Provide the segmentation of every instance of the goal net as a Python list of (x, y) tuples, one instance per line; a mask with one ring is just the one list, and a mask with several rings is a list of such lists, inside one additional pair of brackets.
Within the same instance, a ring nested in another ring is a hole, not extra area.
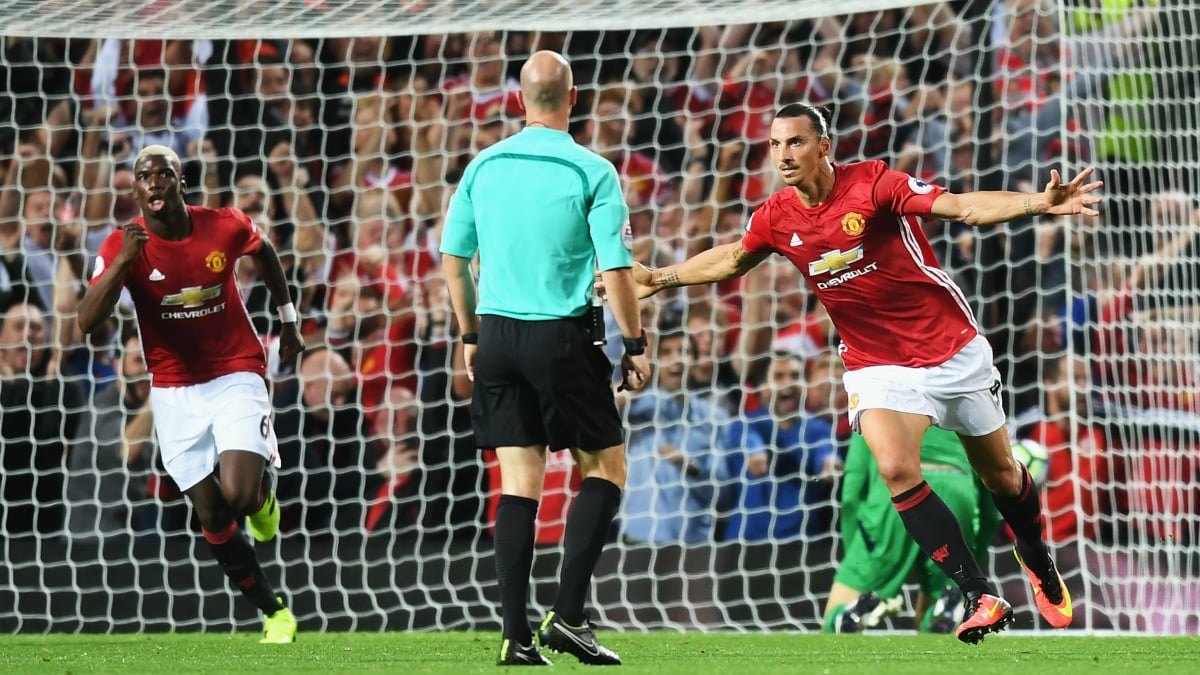
[[(90, 339), (75, 326), (81, 287), (108, 232), (138, 214), (129, 159), (148, 143), (167, 143), (183, 156), (189, 203), (245, 209), (280, 251), (311, 349), (296, 373), (272, 360), (271, 380), (283, 466), (275, 480), (284, 520), (279, 538), (257, 549), (305, 630), (495, 630), (500, 626), (490, 527), (500, 485), (494, 454), (473, 447), (469, 395), (436, 248), (445, 205), (470, 157), (521, 128), (514, 80), (527, 54), (545, 47), (569, 55), (579, 92), (570, 133), (617, 165), (629, 204), (638, 261), (661, 266), (739, 237), (749, 214), (780, 186), (766, 149), (772, 112), (796, 100), (827, 107), (837, 162), (874, 159), (955, 191), (1041, 189), (1055, 169), (1067, 179), (1094, 165), (1105, 199), (1099, 219), (1034, 217), (984, 229), (931, 221), (923, 227), (944, 268), (965, 291), (1002, 372), (1011, 435), (1031, 448), (1056, 558), (1075, 599), (1078, 630), (1198, 633), (1200, 397), (1199, 206), (1200, 5), (1190, 0), (980, 0), (934, 3), (847, 0), (836, 7), (814, 1), (580, 0), (351, 2), (334, 0), (15, 1), (0, 7), (0, 416), (0, 631), (225, 631), (259, 625), (213, 563), (192, 512), (159, 460), (140, 349), (128, 304)], [(589, 605), (596, 623), (619, 630), (818, 630), (841, 548), (839, 500), (848, 434), (836, 336), (793, 266), (771, 259), (739, 281), (657, 296), (643, 305), (656, 365), (654, 389), (625, 401), (630, 477)], [(553, 452), (538, 523), (531, 615), (546, 611), (553, 601), (565, 515), (580, 482), (567, 452)], [(1018, 628), (1044, 629), (1002, 529), (993, 536), (985, 564), (1018, 610)], [(236, 273), (243, 298), (270, 354), (280, 326), (265, 287), (245, 260)], [(910, 578), (903, 611), (885, 627), (910, 630), (918, 588)], [(777, 416), (785, 430), (766, 440), (748, 430)], [(610, 322), (609, 356), (620, 356), (618, 329)]]

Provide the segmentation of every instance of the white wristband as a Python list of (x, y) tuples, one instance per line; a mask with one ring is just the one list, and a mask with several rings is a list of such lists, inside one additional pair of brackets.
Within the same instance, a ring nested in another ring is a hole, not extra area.
[(280, 319), (283, 323), (296, 323), (298, 319), (297, 311), (293, 303), (288, 303), (278, 308), (278, 312)]

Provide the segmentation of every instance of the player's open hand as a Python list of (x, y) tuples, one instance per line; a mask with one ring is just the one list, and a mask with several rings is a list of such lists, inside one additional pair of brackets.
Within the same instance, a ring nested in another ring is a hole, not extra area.
[(653, 285), (653, 271), (648, 267), (640, 263), (635, 262), (632, 268), (632, 273), (635, 284), (635, 288), (638, 299), (646, 298), (657, 293), (659, 289)]
[(1068, 183), (1064, 184), (1058, 170), (1051, 170), (1051, 178), (1044, 191), (1044, 195), (1049, 205), (1048, 214), (1055, 215), (1069, 215), (1080, 214), (1091, 217), (1098, 216), (1099, 212), (1091, 207), (1101, 202), (1101, 197), (1090, 194), (1102, 186), (1102, 181), (1083, 183), (1094, 173), (1094, 167), (1088, 167)]
[(145, 246), (150, 238), (143, 225), (131, 222), (126, 224), (122, 227), (123, 239), (121, 248), (117, 255), (117, 260), (128, 262), (135, 260), (140, 256)]
[(305, 345), (302, 337), (300, 333), (298, 323), (284, 323), (279, 338), (279, 352), (281, 365), (290, 366), (294, 364), (296, 359), (305, 351)]

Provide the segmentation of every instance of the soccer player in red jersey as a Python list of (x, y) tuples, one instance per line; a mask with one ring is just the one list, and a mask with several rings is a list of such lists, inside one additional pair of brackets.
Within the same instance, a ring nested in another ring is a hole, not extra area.
[(712, 248), (678, 264), (654, 270), (634, 267), (640, 298), (666, 288), (722, 281), (744, 274), (772, 253), (781, 254), (799, 268), (825, 307), (840, 336), (851, 423), (866, 438), (909, 534), (965, 593), (967, 616), (956, 632), (961, 641), (975, 643), (1013, 621), (1012, 609), (985, 577), (949, 509), (921, 478), (920, 447), (924, 432), (932, 423), (959, 434), (973, 466), (1016, 536), (1015, 553), (1031, 579), (1039, 612), (1054, 628), (1067, 627), (1073, 617), (1070, 597), (1044, 542), (1039, 496), (1026, 469), (1012, 458), (1000, 395), (1001, 382), (988, 342), (981, 335), (965, 297), (939, 265), (915, 217), (928, 217), (980, 226), (1038, 214), (1096, 214), (1098, 182), (1086, 183), (1091, 167), (1066, 184), (1055, 170), (1043, 193), (988, 191), (954, 194), (887, 167), (881, 160), (835, 165), (830, 159), (831, 141), (826, 113), (810, 105), (792, 104), (780, 109), (773, 120), (769, 144), (772, 159), (787, 186), (754, 212), (740, 241)]
[(213, 209), (187, 206), (183, 200), (180, 158), (167, 146), (150, 145), (138, 153), (133, 165), (135, 180), (133, 192), (143, 215), (110, 234), (100, 248), (89, 286), (79, 306), (78, 324), (86, 334), (107, 319), (125, 287), (133, 300), (146, 363), (153, 377), (150, 399), (164, 467), (193, 504), (211, 550), (227, 576), (265, 615), (264, 643), (293, 643), (297, 622), (272, 589), (248, 540), (238, 531), (238, 519), (248, 515), (248, 528), (257, 541), (270, 541), (278, 529), (279, 509), (263, 478), (267, 460), (279, 465), (266, 380), (266, 360), (263, 347), (254, 331), (233, 277), (235, 261), (249, 254), (279, 308), (284, 327), (279, 338), (281, 362), (290, 364), (303, 350), (296, 313), (275, 249), (243, 212), (234, 208)]

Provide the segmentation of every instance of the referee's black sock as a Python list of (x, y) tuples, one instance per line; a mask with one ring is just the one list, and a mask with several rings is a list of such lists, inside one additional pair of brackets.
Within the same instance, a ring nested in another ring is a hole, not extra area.
[(520, 645), (531, 645), (533, 637), (527, 614), (527, 606), (535, 539), (535, 522), (538, 505), (536, 500), (504, 493), (500, 498), (495, 518), (494, 533), (495, 558), (502, 613), (502, 637), (513, 641)]
[(1022, 477), (1022, 487), (1016, 496), (1004, 496), (992, 493), (993, 501), (1014, 534), (1017, 547), (1022, 559), (1029, 568), (1041, 577), (1053, 578), (1052, 564), (1048, 548), (1043, 540), (1044, 530), (1044, 520), (1038, 491), (1034, 486), (1027, 468), (1021, 465)]
[(282, 608), (273, 589), (267, 580), (256, 558), (255, 551), (239, 530), (236, 521), (232, 521), (228, 527), (218, 532), (211, 532), (202, 528), (202, 532), (214, 556), (228, 578), (240, 589), (244, 596), (248, 599), (267, 616)]
[(923, 480), (916, 486), (892, 498), (893, 504), (898, 512), (907, 531), (918, 545), (965, 594), (974, 595), (985, 593), (995, 595), (995, 590), (986, 578), (966, 543), (960, 527), (953, 513), (945, 503)]
[(567, 625), (576, 626), (582, 625), (584, 605), (589, 594), (594, 568), (603, 550), (611, 524), (617, 512), (621, 497), (621, 489), (607, 479), (589, 478), (583, 481), (565, 522), (564, 549), (559, 587), (553, 610)]

